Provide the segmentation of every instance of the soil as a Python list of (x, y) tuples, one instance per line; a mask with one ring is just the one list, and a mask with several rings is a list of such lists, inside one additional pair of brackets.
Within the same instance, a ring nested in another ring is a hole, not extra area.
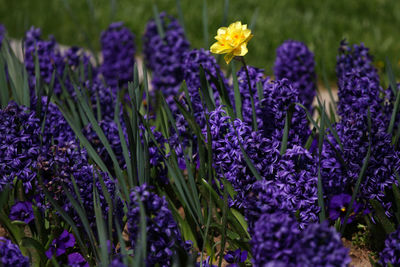
[(351, 241), (343, 239), (342, 241), (343, 241), (344, 246), (350, 249), (350, 253), (349, 254), (352, 260), (351, 265), (351, 266), (358, 267), (372, 267), (372, 264), (370, 263), (368, 255), (370, 254), (370, 251), (366, 249), (357, 247), (354, 246)]

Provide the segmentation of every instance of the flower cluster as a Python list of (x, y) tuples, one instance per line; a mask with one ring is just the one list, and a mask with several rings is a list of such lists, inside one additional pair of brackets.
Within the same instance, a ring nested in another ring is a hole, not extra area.
[(101, 33), (101, 42), (103, 62), (100, 68), (102, 74), (108, 85), (114, 88), (118, 87), (122, 88), (127, 86), (128, 82), (133, 80), (133, 71), (135, 60), (135, 45), (134, 40), (135, 38), (132, 32), (120, 22), (116, 22), (109, 25), (108, 29)]
[(46, 252), (46, 254), (47, 258), (51, 259), (53, 256), (58, 257), (66, 253), (67, 249), (70, 248), (74, 247), (75, 243), (75, 237), (66, 230), (64, 230), (57, 238), (53, 240), (49, 248)]
[(74, 252), (68, 255), (68, 265), (71, 267), (89, 267), (89, 265), (88, 263), (81, 254), (77, 252)]
[(40, 77), (45, 84), (50, 84), (54, 73), (56, 74), (54, 78), (55, 80), (54, 86), (54, 90), (56, 94), (61, 94), (62, 90), (61, 85), (59, 81), (63, 75), (64, 65), (62, 56), (58, 50), (58, 46), (53, 36), (50, 36), (50, 40), (46, 41), (41, 39), (41, 29), (32, 27), (26, 32), (25, 39), (25, 54), (24, 61), (29, 77), (29, 82), (32, 89), (36, 85), (35, 68), (35, 60), (37, 55), (39, 65), (40, 73)]
[(9, 240), (4, 238), (5, 237), (0, 237), (0, 264), (3, 266), (27, 267), (31, 266), (30, 265), (29, 260), (28, 258), (23, 256), (18, 246), (14, 244)]
[(140, 219), (141, 215), (140, 206), (142, 204), (144, 208), (146, 219), (147, 257), (146, 260), (146, 266), (153, 266), (158, 265), (164, 267), (171, 266), (173, 258), (176, 252), (177, 247), (185, 247), (183, 242), (177, 225), (173, 218), (172, 214), (168, 207), (167, 200), (163, 197), (162, 198), (150, 191), (150, 188), (145, 184), (141, 186), (134, 188), (131, 193), (130, 198), (131, 202), (127, 216), (128, 218), (128, 224), (129, 236), (132, 248), (135, 248), (137, 239), (140, 232)]
[[(228, 92), (232, 92), (226, 78), (221, 70), (214, 57), (210, 53), (210, 52), (203, 49), (194, 49), (187, 52), (183, 55), (183, 63), (182, 63), (184, 75), (184, 79), (187, 85), (189, 94), (195, 114), (203, 114), (204, 108), (201, 99), (202, 97), (199, 92), (201, 85), (200, 70), (200, 66), (202, 66), (205, 72), (205, 77), (209, 85), (212, 89), (213, 93), (213, 97), (217, 105), (219, 104), (219, 95), (216, 84), (212, 77), (219, 81), (220, 76), (224, 85)], [(232, 99), (233, 101), (233, 95), (231, 95)]]
[(317, 203), (317, 176), (316, 159), (306, 150), (298, 146), (288, 149), (289, 150), (270, 167), (274, 169), (274, 174), (268, 179), (255, 182), (245, 202), (244, 214), (249, 225), (249, 232), (252, 233), (254, 224), (262, 215), (267, 213), (284, 212), (288, 214), (293, 214), (297, 213), (300, 228), (304, 228), (309, 224), (318, 220), (318, 214), (320, 210)]
[(297, 222), (293, 217), (283, 213), (278, 212), (276, 213), (266, 214), (262, 215), (255, 225), (254, 232), (251, 242), (253, 258), (253, 264), (256, 266), (280, 266), (278, 263), (284, 266), (347, 266), (350, 262), (350, 258), (348, 254), (348, 249), (344, 248), (338, 233), (326, 224), (311, 224), (303, 231), (299, 230)]
[[(85, 82), (85, 87), (89, 93), (93, 111), (94, 115), (99, 119), (114, 120), (115, 111), (118, 94), (115, 88), (105, 86), (103, 82), (99, 79), (93, 79), (95, 80)], [(120, 120), (123, 121), (122, 116), (122, 109), (119, 114)], [(97, 117), (98, 113), (100, 116), (100, 118)]]
[(12, 185), (15, 178), (21, 181), (25, 192), (29, 192), (35, 184), (36, 170), (37, 159), (40, 153), (40, 139), (39, 141), (40, 128), (39, 119), (36, 117), (35, 112), (31, 112), (25, 107), (19, 106), (14, 102), (10, 102), (8, 106), (0, 111), (0, 191), (4, 190), (5, 186)]
[(253, 119), (252, 117), (253, 113), (253, 109), (251, 101), (251, 94), (253, 97), (253, 99), (256, 116), (256, 122), (259, 129), (263, 129), (262, 108), (262, 102), (259, 98), (259, 92), (258, 94), (257, 84), (260, 83), (262, 87), (265, 80), (264, 79), (264, 70), (256, 68), (251, 66), (247, 66), (247, 69), (250, 79), (251, 92), (250, 89), (246, 71), (243, 66), (237, 73), (238, 84), (242, 101), (242, 109), (243, 121), (251, 126)]
[(313, 54), (304, 43), (298, 41), (288, 40), (278, 47), (274, 68), (274, 72), (276, 79), (281, 79), (286, 78), (291, 82), (293, 87), (299, 91), (299, 101), (309, 109), (311, 108), (316, 91), (316, 80), (314, 56)]
[[(74, 198), (82, 201), (82, 206), (85, 207), (85, 212), (91, 226), (95, 226), (95, 218), (93, 194), (94, 186), (99, 194), (100, 201), (103, 215), (107, 216), (109, 207), (106, 201), (101, 184), (100, 178), (102, 179), (111, 198), (115, 203), (119, 203), (116, 197), (116, 186), (114, 180), (107, 175), (88, 163), (86, 152), (78, 147), (75, 143), (72, 142), (62, 147), (52, 146), (47, 149), (39, 158), (38, 162), (39, 174), (43, 180), (43, 185), (53, 198), (73, 219), (79, 226), (81, 221), (77, 213), (74, 209), (66, 194), (65, 190), (69, 191)], [(74, 189), (74, 185), (72, 181), (72, 176), (75, 181), (80, 196), (77, 195)], [(121, 207), (116, 205), (114, 216), (118, 216)]]
[(363, 76), (356, 72), (349, 72), (339, 80), (338, 95), (339, 99), (338, 106), (338, 113), (344, 118), (349, 114), (354, 113), (362, 115), (367, 115), (369, 109), (371, 114), (374, 119), (374, 121), (379, 119), (379, 115), (381, 111), (381, 104), (382, 100), (379, 96), (379, 86), (367, 77)]
[[(50, 102), (47, 97), (42, 97), (41, 106), (41, 118), (45, 118), (44, 130), (42, 136), (43, 144), (48, 145), (53, 144), (61, 146), (65, 144), (75, 140), (76, 138), (75, 134), (64, 117), (59, 109), (54, 103)], [(31, 109), (36, 109), (39, 102), (35, 99), (31, 106)]]
[(365, 47), (362, 43), (359, 45), (355, 44), (352, 46), (348, 44), (345, 40), (341, 40), (340, 46), (338, 50), (339, 54), (337, 57), (336, 73), (339, 81), (345, 76), (349, 73), (354, 72), (358, 73), (360, 76), (368, 78), (372, 83), (374, 83), (373, 87), (378, 89), (379, 85), (379, 78), (377, 70), (373, 65), (373, 57), (369, 53), (369, 49)]
[(210, 113), (210, 118), (209, 122), (211, 130), (212, 146), (214, 151), (213, 158), (216, 170), (219, 175), (226, 178), (237, 192), (236, 201), (235, 205), (242, 207), (246, 201), (247, 195), (256, 180), (254, 175), (248, 166), (242, 152), (241, 145), (250, 159), (260, 175), (261, 174), (266, 178), (273, 174), (273, 163), (277, 161), (279, 154), (278, 147), (280, 142), (274, 142), (262, 136), (261, 132), (252, 131), (251, 127), (237, 119), (230, 123), (230, 119), (222, 108), (220, 107)]
[(400, 228), (388, 236), (385, 241), (385, 246), (384, 248), (379, 255), (380, 258), (379, 263), (383, 265), (384, 266), (396, 266), (400, 265)]
[(264, 135), (269, 138), (281, 141), (282, 140), (286, 117), (292, 110), (292, 118), (289, 129), (289, 144), (304, 145), (310, 133), (306, 112), (299, 106), (295, 104), (300, 102), (298, 89), (292, 86), (288, 79), (281, 79), (283, 80), (271, 81), (265, 81), (264, 86), (264, 98), (262, 102), (263, 107), (262, 112), (263, 127)]
[[(100, 120), (98, 123), (105, 136), (109, 143), (111, 148), (114, 153), (118, 163), (121, 168), (125, 168), (126, 165), (120, 141), (119, 132), (117, 124), (112, 120), (104, 119), (106, 120)], [(106, 165), (109, 169), (113, 169), (113, 162), (111, 157), (96, 132), (93, 128), (91, 124), (89, 124), (82, 130), (85, 136), (91, 144)], [(128, 139), (125, 137), (126, 141)]]
[(361, 184), (359, 196), (363, 199), (375, 199), (385, 206), (388, 211), (391, 205), (385, 195), (385, 190), (390, 188), (395, 181), (395, 173), (399, 171), (399, 153), (395, 151), (391, 143), (391, 139), (383, 127), (379, 127), (379, 124), (375, 123), (369, 133), (368, 126), (368, 120), (365, 115), (352, 113), (347, 115), (335, 126), (342, 145), (342, 149), (331, 135), (329, 138), (330, 144), (324, 143), (322, 154), (321, 169), (325, 195), (330, 196), (341, 194), (341, 193), (352, 194), (352, 190), (357, 180), (369, 147), (371, 144), (371, 152), (366, 173)]
[(173, 97), (176, 96), (181, 84), (183, 80), (183, 69), (182, 65), (184, 52), (189, 51), (189, 43), (185, 37), (184, 32), (177, 20), (161, 12), (160, 19), (164, 32), (163, 38), (158, 31), (156, 23), (154, 20), (148, 22), (145, 33), (143, 37), (143, 52), (145, 61), (149, 69), (153, 70), (152, 84), (154, 89), (163, 92), (168, 104), (173, 105)]
[(11, 207), (10, 214), (9, 216), (11, 220), (16, 220), (25, 222), (27, 224), (34, 220), (34, 215), (33, 211), (32, 204), (31, 202), (17, 202), (16, 204)]

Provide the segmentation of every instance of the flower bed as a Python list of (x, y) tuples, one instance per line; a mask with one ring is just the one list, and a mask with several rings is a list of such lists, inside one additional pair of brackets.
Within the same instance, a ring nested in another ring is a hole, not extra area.
[[(97, 65), (92, 55), (77, 47), (61, 51), (54, 38), (44, 39), (39, 29), (31, 27), (24, 40), (24, 60), (20, 62), (9, 47), (4, 28), (0, 27), (0, 105), (0, 224), (5, 230), (5, 236), (0, 239), (0, 260), (4, 266), (222, 266), (348, 266), (351, 261), (349, 251), (342, 243), (342, 239), (351, 240), (353, 246), (369, 249), (371, 263), (384, 266), (400, 266), (400, 202), (399, 89), (389, 63), (387, 71), (390, 86), (385, 86), (373, 64), (372, 56), (364, 45), (350, 45), (344, 41), (340, 43), (337, 58), (338, 101), (322, 102), (317, 93), (317, 78), (313, 53), (301, 42), (290, 40), (278, 47), (273, 80), (264, 70), (247, 65), (246, 58), (248, 41), (257, 42), (257, 35), (240, 22), (219, 29), (210, 50), (192, 49), (179, 22), (162, 12), (147, 24), (144, 36), (142, 80), (135, 59), (135, 36), (122, 22), (113, 23), (101, 34), (102, 62)], [(212, 53), (225, 54), (224, 62), (220, 65)]]

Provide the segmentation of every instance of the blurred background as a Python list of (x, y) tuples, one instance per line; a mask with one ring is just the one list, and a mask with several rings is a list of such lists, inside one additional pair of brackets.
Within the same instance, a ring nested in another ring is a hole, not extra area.
[[(237, 20), (250, 24), (255, 36), (249, 44), (248, 64), (265, 69), (267, 74), (271, 74), (276, 49), (284, 40), (291, 39), (303, 41), (315, 53), (318, 73), (324, 70), (332, 82), (335, 77), (335, 64), (337, 51), (340, 41), (345, 38), (351, 43), (364, 43), (375, 57), (375, 64), (382, 72), (387, 57), (391, 62), (397, 74), (399, 73), (400, 61), (400, 0), (368, 0), (359, 1), (337, 0), (249, 0), (243, 1), (233, 0), (229, 1), (225, 0), (214, 1), (208, 0), (157, 0), (158, 11), (164, 11), (178, 18), (179, 14), (178, 2), (181, 6), (182, 15), (187, 36), (193, 48), (208, 47), (214, 42), (213, 38), (218, 28)], [(141, 38), (148, 20), (153, 17), (153, 1), (143, 0), (0, 0), (0, 23), (4, 24), (11, 38), (23, 38), (25, 31), (32, 25), (41, 28), (43, 37), (53, 34), (60, 44), (82, 46), (96, 51), (100, 49), (99, 38), (102, 30), (114, 21), (123, 21), (136, 35), (137, 54), (141, 52)], [(202, 26), (207, 24), (207, 30)]]

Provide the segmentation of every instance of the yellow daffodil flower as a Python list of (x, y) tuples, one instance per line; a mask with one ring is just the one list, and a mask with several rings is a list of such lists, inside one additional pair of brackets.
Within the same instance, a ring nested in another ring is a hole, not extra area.
[(210, 52), (217, 54), (227, 54), (223, 57), (228, 65), (235, 56), (243, 56), (248, 53), (247, 44), (253, 36), (250, 29), (247, 29), (247, 25), (238, 21), (229, 25), (229, 27), (223, 27), (219, 28), (215, 37), (216, 41), (210, 48)]

